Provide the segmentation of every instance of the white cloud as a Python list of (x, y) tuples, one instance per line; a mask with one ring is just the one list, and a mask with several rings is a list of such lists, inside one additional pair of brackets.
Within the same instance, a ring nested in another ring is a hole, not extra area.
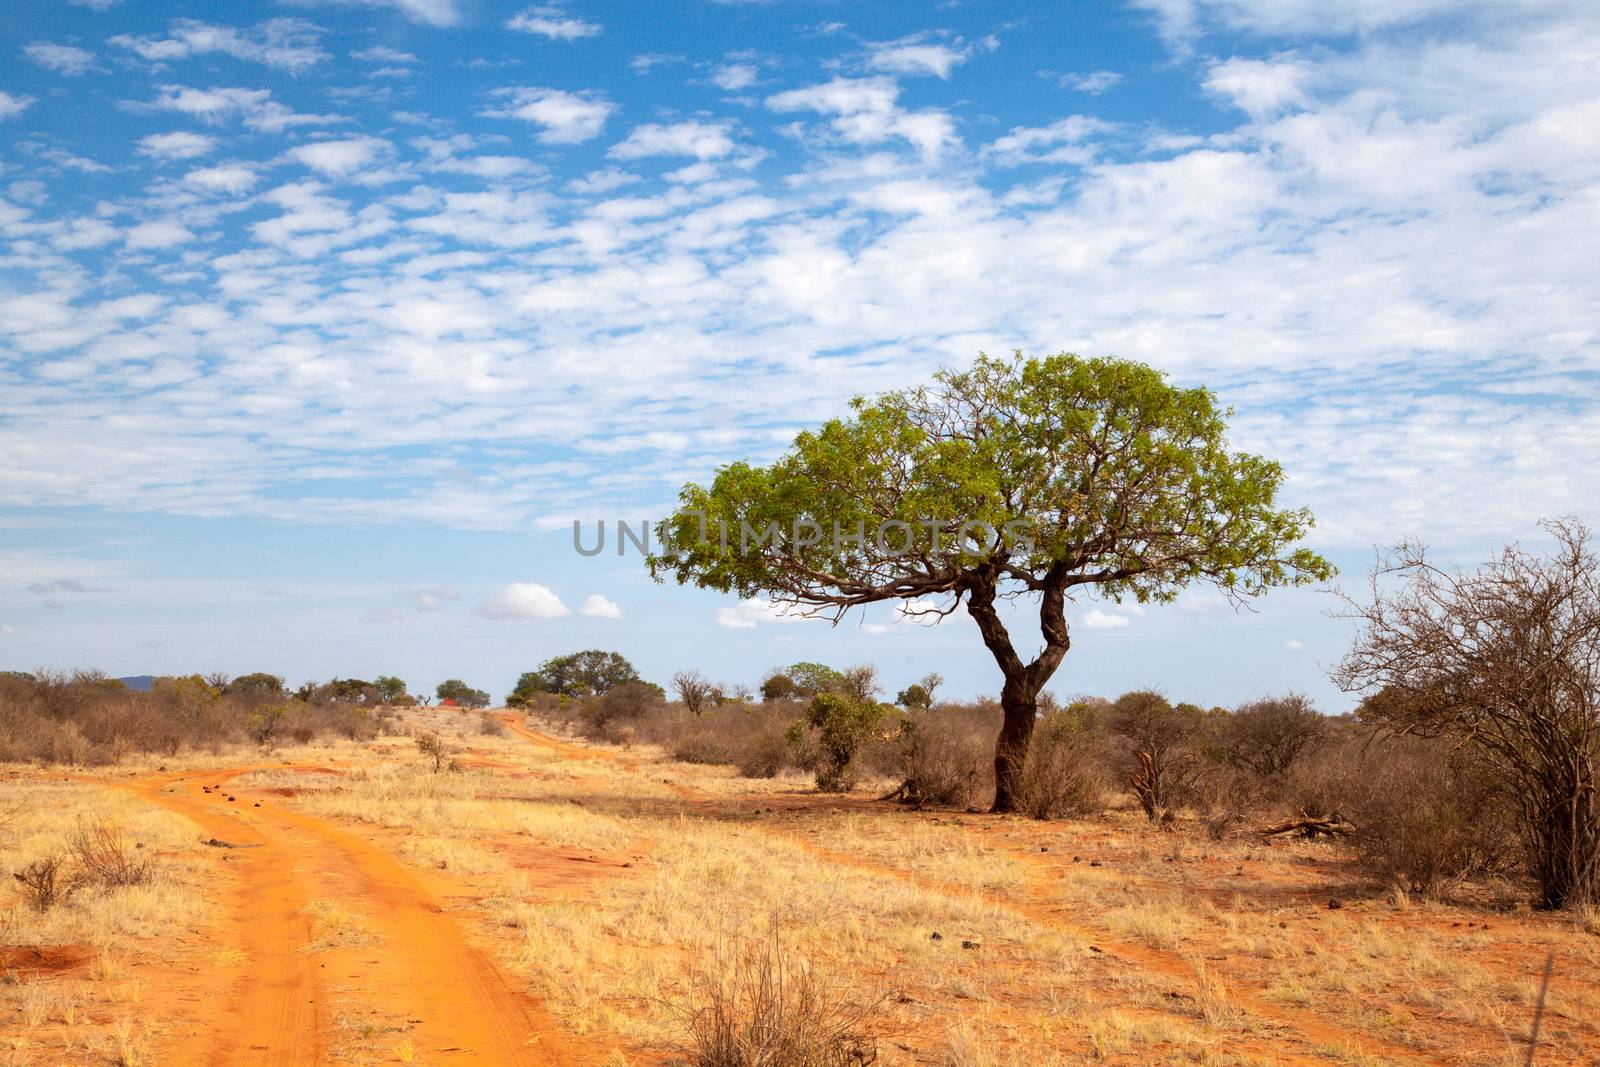
[(1108, 124), (1088, 116), (1072, 115), (1044, 127), (1017, 127), (987, 146), (986, 153), (999, 163), (1010, 165), (1026, 163), (1085, 164), (1094, 158), (1095, 152), (1092, 146), (1083, 144), (1089, 137), (1112, 129)]
[(869, 69), (890, 74), (913, 75), (932, 75), (946, 80), (954, 67), (965, 62), (976, 50), (991, 50), (998, 45), (992, 37), (972, 44), (966, 44), (958, 37), (950, 44), (941, 43), (925, 33), (893, 41), (870, 44), (866, 64)]
[(0, 624), (0, 636), (6, 637), (15, 636), (18, 632), (15, 627), (10, 625)]
[(1254, 117), (1263, 117), (1288, 107), (1302, 106), (1307, 102), (1300, 86), (1308, 69), (1299, 62), (1283, 60), (1268, 61), (1234, 58), (1211, 65), (1204, 83), (1205, 88), (1228, 99), (1233, 104)]
[(263, 131), (276, 133), (292, 127), (306, 125), (328, 125), (346, 121), (339, 115), (300, 114), (273, 100), (269, 90), (223, 87), (206, 90), (178, 85), (161, 85), (157, 99), (146, 105), (130, 105), (136, 108), (186, 114), (206, 122), (217, 122), (234, 115), (246, 125)]
[(416, 610), (423, 612), (431, 612), (440, 610), (447, 604), (460, 600), (459, 590), (450, 584), (433, 588), (414, 590), (408, 594)]
[(836, 78), (827, 83), (778, 93), (767, 98), (766, 107), (777, 112), (811, 111), (833, 116), (830, 126), (837, 136), (849, 143), (872, 144), (896, 138), (907, 140), (926, 158), (936, 157), (955, 140), (954, 125), (949, 116), (935, 109), (909, 113), (896, 104), (900, 89), (892, 79), (876, 78)]
[(1297, 639), (1284, 640), (1284, 647), (1291, 651), (1299, 651), (1304, 649), (1304, 643)]
[(1120, 73), (1109, 70), (1096, 70), (1091, 72), (1081, 73), (1071, 73), (1061, 76), (1059, 82), (1062, 87), (1094, 95), (1098, 95), (1119, 84), (1123, 79)]
[(363, 136), (347, 139), (315, 142), (291, 148), (285, 155), (313, 170), (330, 178), (346, 178), (361, 171), (391, 152), (393, 146), (383, 139)]
[(174, 131), (166, 133), (148, 135), (138, 140), (138, 150), (142, 154), (162, 159), (180, 160), (194, 158), (208, 153), (215, 148), (215, 138), (186, 131)]
[(132, 227), (125, 232), (124, 240), (127, 248), (143, 250), (166, 249), (193, 242), (195, 235), (180, 221), (172, 217), (144, 222)]
[(247, 192), (258, 182), (259, 176), (253, 167), (243, 164), (229, 164), (192, 170), (183, 177), (185, 183), (210, 193), (222, 193), (237, 195)]
[(570, 610), (563, 604), (555, 593), (545, 586), (529, 582), (515, 582), (506, 586), (478, 608), (478, 614), (491, 619), (525, 622), (563, 617), (570, 614)]
[(69, 0), (69, 3), (75, 6), (88, 8), (98, 12), (107, 10), (121, 2), (121, 0)]
[(1079, 623), (1087, 629), (1096, 630), (1119, 629), (1131, 626), (1131, 620), (1127, 615), (1110, 613), (1099, 609), (1091, 609), (1080, 616)]
[(0, 91), (0, 122), (9, 119), (21, 114), (35, 101), (32, 97), (22, 96), (14, 96), (4, 91)]
[(635, 127), (624, 140), (611, 148), (608, 155), (621, 159), (632, 159), (661, 155), (677, 155), (692, 156), (701, 160), (719, 158), (727, 155), (735, 148), (727, 124), (689, 121), (665, 125), (652, 123)]
[(568, 16), (558, 6), (537, 6), (526, 9), (506, 22), (506, 28), (557, 40), (573, 40), (600, 35), (603, 27), (599, 24)]
[(458, 0), (278, 0), (286, 5), (305, 8), (326, 7), (357, 7), (391, 9), (413, 22), (441, 28), (455, 26), (461, 22), (462, 16)]
[(622, 611), (618, 605), (604, 596), (597, 594), (592, 594), (584, 600), (579, 609), (580, 615), (599, 618), (616, 619), (622, 617)]
[(407, 64), (416, 62), (417, 58), (414, 54), (382, 45), (375, 45), (365, 49), (349, 52), (350, 57), (359, 61), (390, 64)]
[(249, 30), (211, 24), (186, 18), (174, 20), (166, 37), (120, 35), (109, 38), (109, 43), (128, 49), (150, 62), (163, 63), (214, 53), (223, 54), (239, 60), (256, 62), (292, 73), (299, 73), (330, 58), (318, 44), (320, 29), (300, 19), (282, 18), (266, 21)]
[(22, 49), (29, 59), (40, 66), (68, 76), (82, 75), (94, 66), (95, 53), (77, 47), (46, 42), (33, 42)]
[(737, 62), (723, 65), (716, 70), (712, 77), (713, 84), (726, 91), (737, 92), (754, 86), (759, 79), (759, 70), (754, 64), (746, 62)]
[(615, 106), (601, 95), (591, 92), (573, 92), (543, 88), (514, 87), (494, 90), (492, 95), (504, 101), (502, 105), (486, 109), (479, 113), (488, 117), (513, 118), (533, 123), (542, 128), (537, 139), (548, 144), (572, 144), (591, 139), (599, 134)]
[(814, 621), (792, 608), (784, 608), (760, 597), (740, 600), (735, 606), (719, 608), (716, 617), (717, 624), (725, 628), (736, 629), (751, 629), (764, 624)]

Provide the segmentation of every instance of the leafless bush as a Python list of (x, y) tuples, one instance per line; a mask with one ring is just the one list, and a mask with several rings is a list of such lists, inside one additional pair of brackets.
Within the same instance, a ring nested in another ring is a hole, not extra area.
[(148, 884), (154, 875), (153, 862), (147, 857), (138, 855), (136, 847), (130, 847), (122, 831), (103, 820), (80, 821), (69, 843), (69, 849), (81, 870), (84, 880), (106, 887), (115, 887)]
[(32, 861), (15, 874), (14, 878), (22, 885), (24, 899), (35, 911), (44, 912), (64, 901), (79, 887), (79, 881), (68, 872), (66, 855), (59, 853), (52, 853)]
[(893, 763), (884, 769), (901, 781), (892, 797), (914, 805), (937, 804), (968, 807), (993, 789), (993, 739), (998, 728), (997, 716), (984, 710), (952, 707), (920, 712), (910, 719), (902, 736), (892, 747)]
[[(1474, 572), (1441, 568), (1416, 544), (1401, 545), (1378, 569), (1366, 600), (1346, 599), (1348, 614), (1363, 626), (1352, 648), (1334, 674), (1345, 690), (1366, 693), (1361, 716), (1396, 733), (1457, 738), (1494, 767), (1517, 805), (1527, 867), (1537, 883), (1541, 906), (1585, 908), (1600, 903), (1600, 563), (1588, 528), (1571, 518), (1543, 524), (1555, 546), (1542, 557), (1513, 544)], [(1380, 575), (1399, 581), (1396, 592), (1379, 587)]]
[(1097, 736), (1094, 722), (1085, 708), (1075, 705), (1046, 716), (1037, 725), (1023, 768), (1017, 796), (1017, 811), (1037, 819), (1051, 819), (1091, 814), (1104, 808), (1105, 781), (1097, 755)]
[(488, 713), (484, 713), (479, 716), (478, 731), (481, 736), (492, 737), (505, 737), (509, 734), (504, 723), (495, 715)]
[(1128, 751), (1131, 785), (1147, 817), (1153, 822), (1166, 819), (1205, 768), (1198, 748), (1202, 739), (1203, 721), (1200, 709), (1185, 704), (1173, 705), (1160, 694), (1149, 689), (1126, 693), (1114, 702), (1108, 714), (1110, 729), (1122, 738)]
[(766, 938), (735, 953), (719, 950), (709, 967), (692, 976), (689, 996), (671, 1005), (690, 1037), (686, 1052), (693, 1067), (866, 1067), (876, 1061), (876, 1043), (869, 1030), (870, 1020), (882, 1001), (862, 1002), (853, 999), (782, 945), (776, 926)]
[(578, 702), (581, 729), (587, 736), (608, 740), (618, 740), (619, 728), (626, 724), (636, 724), (660, 704), (658, 690), (648, 685), (637, 682), (629, 682), (611, 687), (601, 694)]
[(1231, 766), (1247, 771), (1267, 782), (1281, 782), (1297, 762), (1322, 739), (1326, 732), (1326, 720), (1304, 695), (1291, 693), (1284, 696), (1261, 699), (1244, 704), (1223, 719), (1217, 731), (1216, 742), (1223, 760)]

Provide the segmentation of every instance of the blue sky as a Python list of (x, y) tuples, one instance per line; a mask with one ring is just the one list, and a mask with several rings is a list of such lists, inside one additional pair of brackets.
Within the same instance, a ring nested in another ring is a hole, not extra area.
[[(452, 674), (498, 692), (546, 656), (592, 645), (622, 650), (659, 682), (683, 666), (736, 682), (793, 659), (878, 663), (892, 687), (937, 668), (957, 695), (995, 691), (999, 678), (968, 619), (919, 630), (880, 610), (838, 626), (776, 619), (763, 605), (650, 583), (637, 558), (577, 556), (569, 523), (661, 515), (680, 485), (733, 458), (764, 458), (854, 394), (909, 384), (985, 349), (1115, 353), (1212, 387), (1237, 410), (1235, 442), (1285, 463), (1288, 500), (1319, 515), (1315, 544), (1359, 587), (1374, 546), (1412, 535), (1467, 561), (1559, 514), (1592, 515), (1600, 425), (1595, 376), (1600, 236), (1600, 11), (1579, 2), (1141, 0), (1135, 3), (597, 3), (531, 7), (469, 0), (300, 0), (243, 4), (22, 0), (0, 12), (0, 668), (93, 667), (121, 673), (268, 670), (293, 678), (398, 673), (420, 689)], [(1225, 703), (1292, 686), (1342, 710), (1325, 674), (1349, 637), (1325, 592), (1276, 593), (1241, 615), (1201, 591), (1161, 610), (1084, 601), (1073, 608), (1074, 646), (1053, 688), (1063, 694), (1159, 685), (1176, 697)]]

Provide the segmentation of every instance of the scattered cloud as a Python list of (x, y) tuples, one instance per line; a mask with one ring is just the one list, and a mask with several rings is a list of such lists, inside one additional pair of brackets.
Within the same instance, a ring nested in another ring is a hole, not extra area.
[(175, 131), (166, 133), (148, 135), (138, 140), (138, 150), (141, 154), (164, 160), (182, 160), (191, 159), (211, 152), (215, 146), (215, 138), (187, 131)]
[(1304, 649), (1304, 643), (1297, 639), (1284, 640), (1284, 647), (1289, 650), (1294, 651), (1299, 651)]
[(23, 49), (26, 56), (37, 65), (68, 76), (79, 76), (93, 68), (96, 58), (94, 53), (78, 47), (47, 42), (32, 42)]
[(167, 249), (191, 243), (196, 237), (179, 219), (169, 217), (142, 222), (124, 232), (124, 242), (126, 247), (133, 250), (154, 250)]
[(350, 52), (350, 57), (363, 62), (393, 64), (407, 64), (416, 62), (417, 58), (414, 54), (382, 45), (375, 45), (365, 49)]
[(936, 157), (955, 141), (954, 123), (948, 114), (935, 110), (910, 112), (898, 107), (899, 86), (890, 78), (836, 78), (827, 83), (778, 93), (766, 98), (766, 107), (775, 112), (813, 111), (831, 117), (832, 132), (847, 143), (874, 144), (897, 138), (909, 142), (926, 158)]
[(201, 168), (188, 172), (183, 179), (186, 184), (206, 192), (235, 195), (246, 193), (255, 186), (260, 176), (252, 166), (244, 164), (229, 164), (212, 167)]
[(690, 121), (671, 124), (648, 124), (635, 127), (624, 140), (611, 148), (608, 154), (615, 158), (630, 159), (663, 155), (691, 156), (703, 160), (724, 157), (733, 151), (734, 143), (729, 133), (730, 126), (725, 123), (712, 123)]
[(1132, 621), (1127, 615), (1108, 612), (1100, 609), (1091, 609), (1080, 616), (1078, 622), (1087, 629), (1096, 630), (1121, 629), (1131, 626)]
[(364, 136), (338, 140), (321, 141), (295, 147), (287, 152), (286, 156), (327, 177), (337, 179), (347, 178), (367, 168), (390, 153), (393, 145), (380, 138)]
[(865, 65), (867, 69), (887, 74), (910, 75), (930, 75), (947, 80), (953, 69), (980, 51), (990, 51), (998, 46), (998, 41), (991, 36), (970, 44), (956, 38), (947, 43), (929, 34), (919, 34), (897, 40), (870, 44)]
[(1059, 79), (1059, 84), (1065, 88), (1093, 95), (1097, 95), (1111, 89), (1122, 81), (1123, 77), (1120, 73), (1109, 70), (1097, 70), (1090, 72), (1064, 74)]
[(61, 593), (86, 594), (105, 591), (87, 585), (79, 580), (71, 579), (58, 579), (49, 581), (31, 583), (27, 586), (28, 591), (36, 595), (47, 596)]
[(546, 144), (573, 144), (591, 139), (599, 135), (607, 119), (615, 110), (616, 106), (595, 92), (573, 92), (546, 88), (512, 87), (495, 90), (491, 95), (502, 102), (479, 113), (488, 117), (517, 119), (535, 124), (542, 129), (537, 138)]
[(759, 81), (759, 70), (755, 64), (747, 62), (736, 62), (723, 65), (716, 70), (712, 77), (713, 84), (726, 91), (737, 92), (754, 86)]
[(15, 96), (4, 91), (0, 91), (0, 122), (18, 116), (34, 103), (33, 97), (21, 96)]
[(570, 614), (570, 609), (563, 604), (557, 595), (546, 586), (530, 582), (510, 583), (478, 608), (478, 614), (490, 619), (525, 622), (563, 617)]
[(277, 133), (293, 127), (329, 125), (348, 121), (340, 115), (301, 114), (273, 100), (270, 90), (228, 87), (200, 89), (178, 85), (158, 86), (159, 94), (151, 103), (129, 105), (137, 110), (169, 111), (188, 115), (205, 122), (216, 123), (235, 116), (247, 126), (266, 132)]
[(462, 17), (459, 0), (278, 0), (288, 6), (304, 8), (329, 7), (357, 7), (393, 10), (409, 21), (425, 25), (443, 28), (455, 26), (461, 23)]
[(1227, 99), (1230, 103), (1256, 118), (1265, 117), (1289, 107), (1303, 106), (1307, 100), (1300, 87), (1308, 71), (1303, 64), (1290, 60), (1261, 60), (1233, 58), (1211, 65), (1203, 84), (1206, 89)]
[(622, 611), (618, 605), (604, 596), (597, 594), (591, 594), (582, 603), (578, 610), (581, 615), (599, 618), (616, 619), (622, 617)]
[(454, 585), (443, 585), (438, 587), (414, 590), (406, 594), (419, 612), (431, 612), (440, 610), (448, 604), (460, 601), (460, 592)]
[(1004, 165), (1035, 164), (1059, 164), (1084, 165), (1097, 155), (1094, 146), (1087, 143), (1088, 139), (1111, 129), (1108, 124), (1088, 116), (1072, 115), (1044, 127), (1019, 127), (1013, 129), (987, 147), (986, 154), (995, 161)]
[(18, 632), (16, 628), (10, 625), (0, 624), (0, 637), (8, 637), (15, 636)]
[(599, 35), (604, 28), (599, 24), (567, 15), (559, 6), (532, 6), (506, 21), (506, 27), (516, 31), (542, 36), (548, 39), (570, 41)]
[(152, 63), (166, 63), (203, 55), (220, 54), (297, 74), (329, 59), (329, 54), (318, 45), (321, 30), (311, 23), (295, 18), (271, 19), (247, 31), (186, 18), (173, 21), (166, 37), (118, 35), (109, 38), (108, 43), (127, 49)]
[(716, 623), (720, 626), (731, 629), (752, 629), (764, 624), (813, 621), (795, 609), (782, 607), (760, 597), (740, 600), (735, 606), (718, 608)]

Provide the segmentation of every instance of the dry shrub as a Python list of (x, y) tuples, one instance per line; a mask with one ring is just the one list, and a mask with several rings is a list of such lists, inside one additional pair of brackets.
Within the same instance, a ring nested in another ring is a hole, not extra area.
[(505, 737), (509, 734), (504, 723), (493, 714), (484, 713), (479, 716), (478, 731), (481, 736), (490, 737)]
[(65, 854), (52, 853), (34, 860), (15, 873), (14, 877), (22, 885), (24, 901), (35, 910), (42, 913), (63, 902), (80, 886), (79, 881), (69, 874)]
[(915, 712), (907, 721), (908, 728), (891, 748), (892, 762), (884, 769), (902, 782), (894, 795), (899, 800), (920, 806), (928, 804), (968, 806), (984, 798), (993, 788), (993, 739), (998, 728), (997, 716), (988, 709), (947, 706), (934, 711)]
[(146, 884), (152, 880), (154, 870), (152, 862), (146, 857), (138, 855), (136, 847), (130, 847), (122, 831), (102, 820), (79, 821), (77, 830), (69, 842), (69, 850), (81, 869), (83, 879), (107, 888)]
[(1043, 717), (1036, 727), (1028, 752), (1017, 797), (1018, 811), (1036, 819), (1048, 819), (1085, 816), (1103, 810), (1105, 802), (1106, 785), (1098, 750), (1098, 737), (1093, 720), (1082, 705), (1073, 705)]
[(1291, 778), (1291, 788), (1302, 813), (1319, 818), (1341, 815), (1356, 828), (1349, 841), (1364, 868), (1378, 879), (1427, 896), (1435, 896), (1453, 881), (1505, 871), (1517, 855), (1516, 813), (1500, 782), (1480, 760), (1440, 739), (1375, 736), (1368, 734), (1330, 745), (1304, 762)]
[(692, 976), (688, 998), (670, 1005), (689, 1034), (688, 1057), (693, 1067), (865, 1067), (876, 1061), (876, 1043), (869, 1031), (870, 1020), (882, 1001), (859, 1002), (783, 946), (775, 924), (767, 936), (735, 953), (719, 949), (709, 967)]

